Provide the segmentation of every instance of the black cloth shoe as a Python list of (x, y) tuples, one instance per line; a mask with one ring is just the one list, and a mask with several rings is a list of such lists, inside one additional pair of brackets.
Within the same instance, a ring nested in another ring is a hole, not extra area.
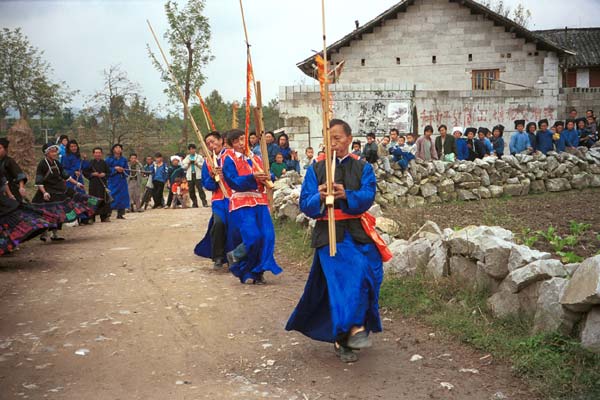
[(253, 284), (258, 285), (266, 285), (267, 282), (266, 281), (264, 278), (264, 274), (262, 273), (260, 273), (257, 278), (253, 280)]
[(213, 268), (215, 270), (221, 270), (223, 267), (223, 260), (220, 258), (219, 258), (214, 261)]
[(372, 346), (372, 342), (369, 336), (367, 331), (361, 331), (357, 333), (348, 337), (346, 345), (351, 349), (358, 350), (368, 348)]
[(126, 219), (124, 215), (119, 215), (118, 214), (117, 219), (121, 219), (125, 220)]
[(335, 344), (334, 342), (334, 348), (336, 356), (340, 358), (341, 361), (345, 363), (349, 363), (356, 362), (358, 359), (358, 355), (352, 351), (353, 350), (345, 346), (341, 345), (336, 342)]

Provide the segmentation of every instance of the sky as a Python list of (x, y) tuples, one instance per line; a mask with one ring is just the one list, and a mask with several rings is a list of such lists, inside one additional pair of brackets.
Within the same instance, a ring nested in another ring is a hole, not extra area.
[[(120, 64), (132, 81), (139, 83), (142, 93), (159, 112), (171, 108), (163, 91), (165, 86), (147, 56), (146, 43), (156, 50), (145, 21), (149, 20), (160, 37), (168, 27), (164, 11), (165, 0), (71, 0), (67, 1), (33, 0), (12, 1), (0, 0), (0, 28), (21, 28), (33, 45), (44, 51), (45, 58), (53, 67), (54, 79), (67, 82), (70, 88), (80, 90), (70, 106), (81, 108), (92, 93), (102, 87), (102, 71), (111, 65)], [(281, 85), (313, 84), (312, 80), (301, 73), (296, 64), (322, 48), (321, 0), (245, 0), (244, 4), (256, 79), (262, 81), (263, 102), (276, 97)], [(245, 43), (238, 0), (206, 0), (205, 14), (209, 19), (212, 31), (211, 46), (215, 59), (204, 69), (208, 80), (201, 89), (204, 97), (216, 88), (226, 100), (242, 99), (244, 95), (245, 75)], [(530, 29), (544, 29), (599, 26), (600, 0), (528, 0), (524, 2), (533, 14)], [(353, 30), (355, 19), (364, 24), (400, 0), (326, 0), (326, 6), (328, 43), (332, 43)], [(520, 0), (504, 0), (508, 5), (513, 6)]]

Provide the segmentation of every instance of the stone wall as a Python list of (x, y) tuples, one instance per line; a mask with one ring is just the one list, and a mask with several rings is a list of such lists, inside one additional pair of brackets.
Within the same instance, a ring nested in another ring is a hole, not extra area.
[[(560, 87), (559, 60), (555, 54), (537, 50), (535, 44), (526, 42), (501, 26), (495, 26), (493, 21), (481, 15), (472, 14), (470, 9), (458, 3), (445, 0), (417, 0), (404, 12), (400, 12), (395, 19), (387, 20), (384, 25), (354, 41), (331, 56), (334, 63), (345, 60), (346, 64), (340, 78), (340, 83), (379, 83), (404, 82), (421, 90), (470, 90), (472, 86), (471, 71), (482, 69), (499, 69), (501, 80), (533, 88), (540, 77), (554, 87)], [(497, 88), (518, 89), (518, 86), (496, 83)], [(434, 64), (432, 56), (437, 57)]]
[(533, 316), (532, 333), (547, 332), (558, 332), (565, 335), (575, 335), (575, 325), (580, 323), (580, 337), (583, 347), (600, 354), (600, 256), (591, 257), (580, 264), (563, 264), (559, 260), (551, 259), (551, 254), (537, 251), (515, 243), (512, 232), (499, 227), (470, 226), (458, 231), (447, 229), (442, 232), (435, 223), (428, 222), (408, 240), (395, 240), (389, 245), (394, 257), (384, 266), (387, 272), (402, 275), (412, 274), (416, 271), (423, 270), (439, 279), (449, 276), (474, 289), (485, 289), (491, 293), (487, 303), (495, 317), (521, 314)]
[(547, 154), (505, 156), (501, 159), (490, 157), (469, 161), (457, 161), (453, 163), (445, 163), (441, 161), (426, 162), (414, 159), (406, 171), (402, 170), (393, 162), (394, 173), (390, 176), (381, 169), (376, 167), (376, 174), (378, 178), (376, 202), (388, 206), (399, 205), (411, 208), (429, 203), (438, 203), (457, 200), (476, 200), (500, 197), (504, 195), (515, 196), (522, 196), (532, 193), (555, 192), (592, 187), (600, 187), (600, 147), (589, 150), (580, 147), (583, 159), (570, 154), (550, 152)]

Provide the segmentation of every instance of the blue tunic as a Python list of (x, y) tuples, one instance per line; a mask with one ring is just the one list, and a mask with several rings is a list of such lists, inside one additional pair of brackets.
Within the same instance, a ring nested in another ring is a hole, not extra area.
[[(342, 242), (337, 243), (337, 252), (334, 258), (329, 256), (329, 244), (316, 249), (312, 266), (302, 298), (287, 323), (286, 330), (296, 330), (315, 340), (333, 342), (347, 334), (353, 326), (364, 326), (368, 332), (380, 332), (382, 328), (379, 313), (379, 291), (383, 278), (383, 265), (381, 256), (375, 244), (362, 244), (357, 242), (346, 232)], [(376, 180), (371, 164), (365, 164), (361, 180), (361, 189), (354, 191), (346, 189), (347, 207), (341, 210), (348, 214), (358, 215), (368, 210), (373, 203), (376, 189)], [(303, 213), (312, 218), (322, 217), (326, 211), (323, 209), (318, 190), (318, 182), (313, 166), (307, 172), (302, 188), (300, 206)]]
[(552, 136), (554, 136), (550, 130), (541, 131), (541, 130), (537, 132), (536, 136), (537, 150), (541, 152), (545, 155), (546, 154), (554, 149), (553, 140)]
[(469, 157), (469, 152), (467, 142), (468, 141), (464, 138), (459, 138), (454, 142), (456, 142), (457, 152), (457, 159), (460, 160), (467, 160)]
[(527, 133), (523, 132), (516, 131), (511, 137), (509, 147), (511, 154), (516, 154), (525, 151), (528, 147), (532, 147)]
[[(213, 215), (210, 219), (207, 231), (203, 239), (195, 246), (194, 253), (198, 256), (211, 259), (215, 258), (212, 253), (212, 243), (210, 234), (214, 221), (214, 215), (218, 216), (225, 225), (227, 234), (226, 235), (225, 253), (231, 251), (234, 247), (232, 243), (232, 239), (228, 221), (229, 211), (229, 198), (224, 198), (221, 200), (212, 200), (211, 204)], [(219, 187), (218, 183), (210, 175), (206, 161), (202, 167), (201, 177), (202, 185), (205, 189), (213, 192), (217, 190)], [(220, 158), (218, 161), (219, 165), (222, 164)]]
[[(243, 243), (246, 249), (247, 257), (234, 265), (230, 265), (230, 271), (243, 283), (249, 279), (258, 279), (263, 272), (270, 271), (276, 275), (282, 272), (281, 268), (276, 262), (274, 258), (275, 234), (273, 224), (268, 206), (264, 205), (256, 205), (251, 207), (242, 207), (231, 211), (228, 220), (230, 228), (232, 244), (234, 248)], [(233, 160), (229, 156), (224, 160), (223, 171), (224, 177), (231, 190), (238, 192), (256, 192), (258, 186), (253, 174), (240, 176)], [(248, 164), (252, 165), (252, 161), (248, 160)]]
[(500, 157), (504, 155), (504, 151), (505, 143), (503, 137), (499, 137), (497, 138), (493, 138), (492, 141), (493, 149), (495, 153), (498, 157)]
[(565, 129), (562, 133), (565, 137), (565, 143), (566, 147), (575, 147), (575, 148), (579, 146), (579, 134), (577, 130), (575, 129), (571, 130), (567, 130)]
[[(84, 184), (83, 170), (89, 169), (89, 163), (87, 160), (83, 160), (75, 154), (69, 153), (62, 158), (61, 163), (64, 170), (68, 173), (70, 177), (79, 182)], [(76, 188), (71, 182), (67, 181), (67, 187), (75, 190), (80, 193), (85, 193), (85, 190), (83, 189)], [(78, 178), (74, 172), (79, 171), (80, 173)]]
[(128, 165), (127, 160), (123, 157), (116, 158), (113, 156), (109, 156), (105, 161), (109, 168), (108, 187), (114, 200), (111, 204), (111, 208), (119, 210), (122, 209), (126, 209), (130, 207), (130, 201), (128, 189), (128, 185), (126, 172), (118, 173), (114, 168), (118, 166), (128, 170)]

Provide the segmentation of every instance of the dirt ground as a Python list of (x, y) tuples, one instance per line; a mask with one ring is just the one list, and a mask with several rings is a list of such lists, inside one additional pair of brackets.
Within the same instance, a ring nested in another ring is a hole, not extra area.
[[(600, 249), (600, 189), (589, 189), (582, 191), (573, 191), (558, 193), (550, 193), (520, 197), (484, 200), (475, 202), (459, 202), (431, 205), (416, 209), (398, 208), (385, 210), (385, 214), (399, 222), (402, 230), (401, 235), (406, 240), (428, 220), (434, 221), (442, 228), (460, 228), (470, 225), (498, 225), (510, 230), (521, 238), (526, 229), (533, 231), (546, 230), (551, 226), (555, 227), (560, 236), (570, 235), (570, 221), (591, 224), (590, 229), (584, 233), (574, 248), (568, 248), (584, 258), (595, 255)], [(541, 238), (534, 246), (537, 250), (552, 252), (552, 246)]]
[[(421, 325), (383, 311), (385, 333), (376, 335), (374, 347), (361, 353), (359, 362), (345, 366), (336, 358), (331, 344), (311, 341), (297, 333), (286, 332), (283, 328), (303, 289), (306, 274), (294, 269), (276, 277), (268, 276), (268, 286), (243, 285), (227, 272), (213, 272), (209, 261), (193, 256), (192, 247), (203, 236), (209, 216), (209, 209), (159, 210), (127, 216), (127, 220), (82, 227), (65, 228), (63, 232), (68, 241), (58, 244), (43, 244), (37, 240), (27, 243), (14, 255), (0, 259), (0, 399), (241, 399), (272, 398), (305, 400), (316, 399), (442, 399), (481, 400), (499, 398), (499, 391), (510, 399), (532, 399), (525, 384), (512, 376), (509, 368), (485, 354), (479, 353)], [(277, 254), (278, 259), (285, 270), (285, 255)], [(415, 353), (424, 357), (419, 361), (409, 361)], [(452, 390), (443, 387), (442, 383), (452, 384)]]

